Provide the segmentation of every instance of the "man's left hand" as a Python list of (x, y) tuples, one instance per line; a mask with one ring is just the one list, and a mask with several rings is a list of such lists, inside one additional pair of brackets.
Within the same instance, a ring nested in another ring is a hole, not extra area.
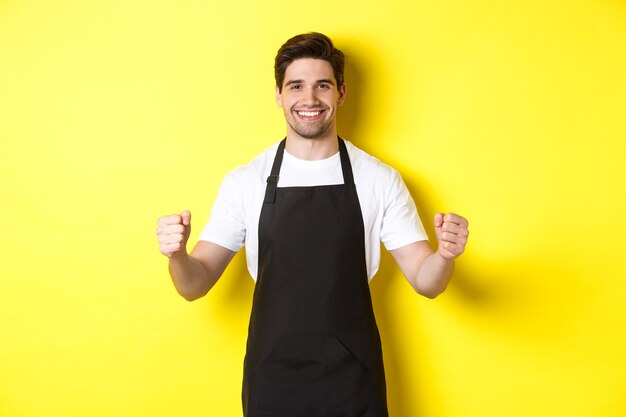
[(438, 254), (445, 259), (450, 260), (454, 259), (463, 253), (466, 245), (469, 233), (468, 228), (468, 221), (463, 217), (453, 213), (436, 213), (434, 219), (435, 230), (438, 241)]

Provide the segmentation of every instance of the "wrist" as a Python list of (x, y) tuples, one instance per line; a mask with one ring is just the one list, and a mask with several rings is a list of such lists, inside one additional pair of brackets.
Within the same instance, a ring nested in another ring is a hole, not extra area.
[(174, 253), (170, 256), (170, 262), (176, 262), (185, 261), (188, 257), (189, 259), (189, 254), (187, 253), (186, 248), (182, 248), (182, 249)]
[(438, 250), (435, 254), (435, 256), (437, 260), (437, 262), (443, 265), (450, 265), (454, 264), (454, 257), (451, 258), (443, 255), (442, 256), (441, 251)]

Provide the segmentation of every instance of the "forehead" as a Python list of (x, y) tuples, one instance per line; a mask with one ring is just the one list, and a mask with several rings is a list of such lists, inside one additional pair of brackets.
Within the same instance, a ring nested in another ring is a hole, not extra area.
[(336, 83), (332, 66), (328, 61), (312, 58), (301, 58), (295, 60), (286, 67), (283, 84), (291, 80), (317, 81), (323, 79), (329, 79)]

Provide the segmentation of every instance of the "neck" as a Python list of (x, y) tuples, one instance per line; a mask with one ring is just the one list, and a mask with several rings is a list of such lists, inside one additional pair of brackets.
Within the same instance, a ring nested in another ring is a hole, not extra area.
[(325, 135), (321, 137), (312, 139), (303, 138), (293, 132), (288, 132), (286, 140), (285, 148), (287, 152), (298, 159), (309, 160), (319, 160), (329, 158), (338, 152), (339, 149), (336, 129), (331, 134)]

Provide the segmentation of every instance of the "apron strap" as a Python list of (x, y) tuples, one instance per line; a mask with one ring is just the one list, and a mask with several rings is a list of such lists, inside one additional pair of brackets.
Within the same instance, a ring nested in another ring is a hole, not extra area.
[[(277, 185), (279, 178), (279, 174), (283, 159), (284, 152), (286, 141), (285, 137), (279, 144), (272, 167), (270, 174), (266, 179), (267, 184), (264, 202), (265, 203), (273, 204), (275, 201)], [(342, 138), (338, 137), (339, 151), (344, 183), (346, 185), (351, 186), (355, 185), (350, 161), (346, 146)]]
[(338, 137), (339, 148), (341, 165), (343, 174), (344, 184), (350, 186), (355, 186), (352, 169), (347, 149), (344, 141), (342, 138)]
[(277, 185), (279, 177), (280, 168), (282, 164), (286, 139), (285, 137), (279, 144), (273, 164), (270, 175), (267, 179), (267, 184), (264, 202), (267, 203), (273, 204), (275, 201)]

